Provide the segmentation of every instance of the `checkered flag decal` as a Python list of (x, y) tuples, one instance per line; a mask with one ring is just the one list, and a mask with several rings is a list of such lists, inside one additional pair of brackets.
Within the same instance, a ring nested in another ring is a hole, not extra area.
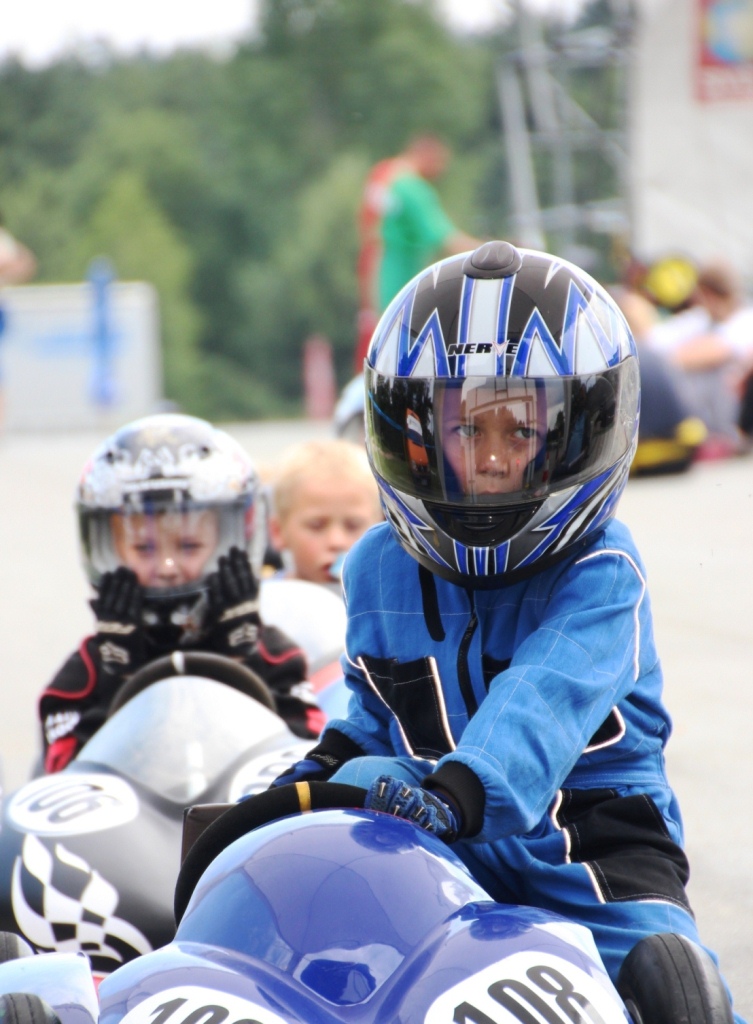
[(83, 952), (94, 958), (113, 961), (113, 967), (153, 949), (148, 940), (139, 930), (114, 914), (119, 898), (117, 890), (79, 856), (66, 849), (61, 843), (55, 841), (52, 851), (32, 834), (26, 834), (20, 854), (14, 861), (11, 890), (11, 900), (14, 915), (20, 930), (29, 942), (42, 951)]

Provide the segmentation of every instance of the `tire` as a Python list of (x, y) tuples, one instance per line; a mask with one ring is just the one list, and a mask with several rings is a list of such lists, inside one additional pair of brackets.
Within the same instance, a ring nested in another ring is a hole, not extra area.
[(218, 654), (201, 652), (175, 652), (149, 663), (133, 674), (117, 691), (109, 707), (107, 717), (111, 717), (127, 702), (152, 684), (173, 676), (188, 675), (202, 676), (225, 684), (251, 697), (272, 711), (276, 711), (276, 703), (272, 692), (261, 677), (243, 664)]
[(0, 931), (0, 963), (11, 961), (24, 957), (34, 955), (34, 951), (30, 945), (16, 933), (4, 931)]
[(733, 1024), (731, 1004), (719, 971), (709, 954), (693, 941), (680, 934), (664, 933), (649, 936), (638, 942), (625, 959), (620, 970), (616, 986), (635, 1024)]
[(61, 1024), (60, 1019), (50, 1005), (36, 995), (21, 993), (11, 993), (0, 996), (0, 1024)]

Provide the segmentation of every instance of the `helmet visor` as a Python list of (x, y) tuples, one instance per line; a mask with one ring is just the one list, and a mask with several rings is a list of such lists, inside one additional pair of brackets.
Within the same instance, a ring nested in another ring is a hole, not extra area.
[(201, 579), (207, 566), (213, 559), (219, 539), (219, 525), (217, 513), (214, 509), (170, 509), (144, 512), (111, 513), (111, 526), (115, 552), (120, 563), (133, 570), (143, 587), (159, 589), (181, 587)]
[(612, 467), (630, 448), (637, 428), (638, 368), (632, 357), (610, 370), (582, 376), (542, 378), (484, 377), (425, 379), (385, 377), (369, 367), (366, 373), (366, 408), (369, 454), (376, 472), (395, 489), (431, 502), (496, 508), (544, 499), (550, 491), (577, 485)]
[(131, 569), (148, 595), (161, 598), (192, 594), (201, 591), (207, 576), (217, 570), (219, 556), (227, 555), (233, 546), (247, 551), (254, 532), (254, 505), (247, 498), (232, 504), (209, 504), (145, 501), (116, 510), (81, 510), (82, 539), (91, 581), (97, 586), (103, 573), (122, 566)]

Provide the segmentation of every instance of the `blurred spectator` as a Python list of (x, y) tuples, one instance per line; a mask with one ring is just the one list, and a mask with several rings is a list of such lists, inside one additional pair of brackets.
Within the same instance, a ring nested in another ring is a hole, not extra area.
[(272, 484), (272, 512), (269, 523), (270, 539), (282, 556), (284, 576), (332, 586), (340, 593), (340, 572), (344, 555), (368, 528), (381, 520), (378, 490), (363, 447), (343, 439), (332, 438), (306, 442), (291, 449), (283, 458)]
[(753, 361), (750, 362), (746, 374), (740, 382), (740, 399), (741, 403), (738, 424), (743, 436), (743, 446), (749, 450), (753, 444)]
[[(4, 226), (4, 219), (0, 211), (0, 345), (2, 344), (5, 328), (6, 317), (2, 301), (2, 286), (24, 283), (32, 278), (36, 272), (37, 264), (33, 253), (13, 236)], [(4, 397), (3, 390), (4, 384), (2, 370), (0, 365), (0, 429), (4, 421)]]
[(641, 386), (641, 406), (638, 447), (631, 468), (631, 476), (642, 476), (686, 471), (690, 467), (700, 446), (707, 438), (707, 431), (702, 421), (692, 415), (689, 407), (684, 399), (677, 371), (663, 355), (653, 350), (647, 341), (660, 318), (655, 306), (643, 295), (633, 289), (614, 289), (614, 295), (630, 327), (637, 344), (640, 364)]
[(444, 211), (432, 182), (441, 177), (450, 161), (450, 151), (446, 144), (433, 134), (421, 134), (414, 138), (402, 153), (379, 162), (371, 170), (366, 181), (359, 216), (360, 249), (357, 267), (359, 295), (358, 339), (355, 363), (356, 373), (361, 371), (366, 350), (378, 318), (403, 285), (439, 255), (450, 255), (476, 248), (481, 242), (457, 228)]
[(709, 435), (700, 457), (720, 457), (736, 454), (744, 449), (738, 425), (741, 413), (742, 380), (753, 359), (753, 306), (746, 301), (741, 278), (735, 268), (726, 262), (718, 261), (702, 266), (699, 271), (694, 306), (658, 325), (651, 333), (649, 341), (652, 348), (665, 355), (680, 372), (688, 402), (707, 427)]

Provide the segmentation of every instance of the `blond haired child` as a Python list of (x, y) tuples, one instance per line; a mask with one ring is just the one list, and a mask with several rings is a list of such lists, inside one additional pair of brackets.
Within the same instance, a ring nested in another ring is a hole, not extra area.
[(340, 568), (344, 555), (367, 529), (382, 520), (377, 487), (363, 448), (347, 440), (331, 438), (304, 442), (286, 451), (271, 481), (272, 507), (269, 526), (270, 541), (282, 556), (285, 576), (322, 584), (335, 584), (339, 590)]

